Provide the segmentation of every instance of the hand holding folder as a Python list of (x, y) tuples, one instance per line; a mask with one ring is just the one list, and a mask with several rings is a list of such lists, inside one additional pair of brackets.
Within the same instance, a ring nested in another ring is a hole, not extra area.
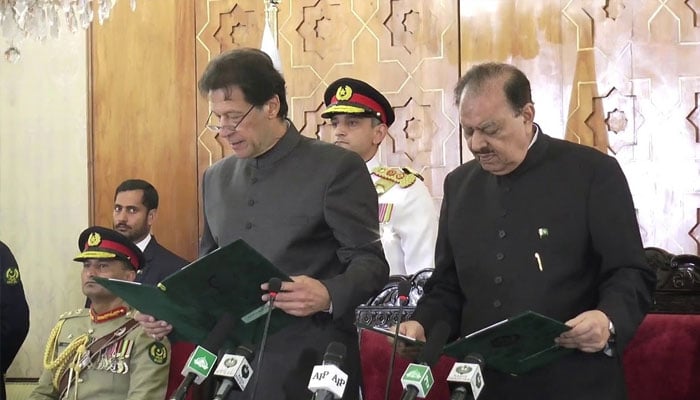
[[(446, 345), (443, 349), (443, 354), (462, 360), (468, 354), (480, 354), (488, 367), (508, 373), (518, 375), (553, 362), (564, 355), (574, 351), (555, 345), (554, 339), (571, 328), (563, 323), (532, 311), (528, 311), (464, 336)], [(393, 337), (393, 332), (387, 329), (364, 326), (359, 326), (388, 335)], [(423, 343), (414, 339), (400, 336), (399, 339), (410, 345), (419, 346)]]
[[(238, 240), (206, 255), (177, 271), (155, 286), (113, 279), (94, 278), (98, 283), (139, 311), (170, 323), (174, 328), (171, 337), (195, 343), (201, 343), (223, 312), (230, 312), (236, 319), (236, 326), (229, 339), (231, 346), (243, 343), (257, 344), (262, 333), (263, 317), (267, 311), (267, 303), (262, 302), (260, 284), (266, 282), (275, 277), (283, 281), (291, 281), (290, 277), (278, 269), (243, 240)], [(277, 309), (273, 309), (269, 330), (272, 334), (296, 318)]]

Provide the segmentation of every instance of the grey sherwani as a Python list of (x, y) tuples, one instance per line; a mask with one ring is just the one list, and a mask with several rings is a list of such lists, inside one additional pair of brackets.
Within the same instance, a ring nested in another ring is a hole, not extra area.
[[(352, 325), (355, 308), (383, 287), (388, 277), (388, 266), (384, 258), (378, 233), (377, 198), (370, 177), (362, 159), (354, 153), (333, 145), (301, 136), (291, 123), (284, 136), (271, 150), (256, 158), (241, 160), (232, 155), (216, 163), (205, 172), (203, 181), (204, 231), (200, 246), (200, 256), (241, 237), (282, 270), (291, 275), (307, 275), (320, 280), (327, 288), (331, 297), (333, 313), (317, 313), (269, 337), (266, 347), (262, 370), (253, 365), (253, 369), (260, 379), (255, 397), (261, 399), (295, 399), (309, 398), (311, 394), (306, 388), (313, 366), (320, 363), (329, 341), (339, 341), (347, 345), (348, 355), (344, 369), (350, 376), (344, 399), (356, 399), (359, 381), (359, 358), (356, 333)], [(228, 398), (250, 398), (250, 384), (242, 397), (238, 392)]]

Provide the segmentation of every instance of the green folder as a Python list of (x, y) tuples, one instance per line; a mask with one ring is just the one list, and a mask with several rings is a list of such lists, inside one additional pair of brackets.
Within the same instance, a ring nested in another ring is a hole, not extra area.
[[(550, 363), (574, 350), (556, 346), (553, 339), (571, 328), (563, 323), (532, 311), (527, 311), (462, 337), (446, 345), (443, 349), (443, 354), (462, 360), (469, 354), (480, 354), (488, 367), (510, 374), (519, 375)], [(361, 328), (368, 329), (393, 337), (394, 330), (369, 326), (362, 324), (357, 324)], [(423, 346), (424, 342), (401, 335), (398, 339), (408, 346)]]
[[(139, 311), (170, 323), (173, 327), (172, 339), (201, 343), (214, 326), (221, 315), (226, 312), (231, 313), (238, 322), (228, 341), (229, 345), (234, 346), (240, 344), (257, 344), (261, 337), (268, 307), (261, 299), (263, 292), (259, 285), (275, 277), (283, 281), (291, 281), (288, 275), (281, 271), (244, 241), (239, 239), (206, 255), (184, 267), (166, 278), (156, 286), (114, 279), (94, 278), (98, 283)], [(273, 333), (298, 318), (285, 313), (278, 309), (273, 309), (270, 322), (269, 333)]]
[(519, 375), (550, 363), (574, 350), (556, 346), (554, 339), (571, 328), (561, 322), (532, 311), (526, 312), (499, 322), (490, 326), (467, 335), (445, 346), (444, 353), (461, 360), (469, 354), (476, 353), (483, 357), (487, 366), (491, 368), (515, 375)]

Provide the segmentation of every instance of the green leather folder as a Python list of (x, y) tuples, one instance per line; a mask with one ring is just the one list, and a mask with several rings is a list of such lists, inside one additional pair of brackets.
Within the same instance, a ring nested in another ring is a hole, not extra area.
[[(532, 311), (527, 311), (521, 314), (507, 319), (462, 337), (446, 345), (443, 349), (443, 354), (462, 360), (469, 354), (480, 354), (485, 361), (487, 367), (515, 375), (519, 375), (552, 362), (573, 350), (560, 347), (554, 344), (554, 339), (571, 328), (563, 323)], [(362, 324), (357, 325), (361, 328), (368, 329), (393, 337), (394, 330), (369, 326)], [(399, 340), (407, 346), (423, 346), (424, 342), (408, 337), (400, 336)]]
[[(231, 313), (238, 322), (228, 341), (231, 346), (242, 344), (257, 344), (261, 338), (268, 304), (261, 302), (262, 291), (259, 285), (275, 277), (283, 281), (292, 281), (289, 277), (273, 265), (263, 256), (241, 239), (203, 256), (169, 276), (156, 286), (113, 279), (95, 278), (95, 281), (126, 301), (129, 305), (143, 313), (152, 315), (173, 325), (172, 339), (183, 340), (195, 343), (201, 343), (214, 326), (218, 318), (225, 312)], [(273, 308), (270, 322), (269, 333), (274, 333), (297, 318)]]
[(552, 362), (573, 350), (560, 347), (554, 343), (554, 339), (571, 328), (563, 323), (532, 311), (527, 311), (465, 336), (445, 346), (444, 353), (461, 360), (469, 354), (476, 353), (481, 355), (488, 367), (515, 375), (519, 375)]

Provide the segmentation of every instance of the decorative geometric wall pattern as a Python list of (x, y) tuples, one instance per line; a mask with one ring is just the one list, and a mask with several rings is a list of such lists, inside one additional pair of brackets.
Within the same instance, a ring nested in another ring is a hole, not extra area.
[[(330, 82), (345, 75), (363, 79), (379, 88), (394, 106), (398, 118), (382, 146), (381, 161), (391, 165), (409, 165), (421, 171), (438, 203), (445, 174), (472, 157), (460, 142), (457, 113), (451, 91), (458, 78), (472, 63), (491, 60), (512, 62), (525, 71), (532, 81), (538, 120), (548, 134), (593, 146), (616, 157), (626, 173), (633, 194), (645, 246), (658, 246), (677, 253), (698, 253), (700, 194), (700, 75), (696, 60), (700, 59), (700, 29), (697, 24), (699, 0), (548, 0), (536, 2), (518, 2), (511, 0), (480, 0), (437, 2), (406, 0), (353, 1), (349, 0), (282, 0), (278, 16), (279, 47), (288, 88), (291, 118), (304, 135), (331, 141), (331, 131), (320, 115), (323, 109), (322, 94)], [(198, 36), (197, 67), (200, 74), (210, 56), (241, 45), (259, 47), (264, 18), (263, 2), (210, 0), (206, 3), (207, 20), (198, 15)], [(203, 130), (199, 135), (200, 172), (229, 151)], [(201, 125), (209, 112), (205, 103), (198, 105), (198, 119)]]
[[(696, 26), (698, 1), (645, 0), (641, 1), (581, 1), (567, 1), (562, 10), (564, 36), (577, 45), (577, 54), (588, 53), (588, 76), (575, 82), (581, 87), (595, 85), (597, 94), (591, 95), (592, 91), (579, 93), (578, 98), (572, 98), (572, 105), (591, 104), (586, 115), (570, 114), (570, 118), (585, 118), (588, 129), (567, 132), (567, 138), (587, 144), (596, 143), (595, 136), (605, 132), (608, 153), (616, 157), (624, 169), (631, 188), (645, 245), (662, 247), (676, 253), (697, 253), (700, 249), (698, 237), (700, 194), (700, 141), (698, 137), (698, 94), (700, 90), (700, 73), (696, 61), (700, 56), (700, 29)], [(578, 126), (569, 120), (569, 126)]]

